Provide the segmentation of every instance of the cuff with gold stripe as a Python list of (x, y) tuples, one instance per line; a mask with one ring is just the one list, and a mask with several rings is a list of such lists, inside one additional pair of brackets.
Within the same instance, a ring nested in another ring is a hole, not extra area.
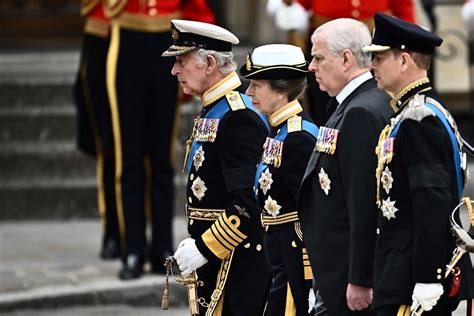
[(230, 252), (242, 242), (242, 241), (248, 237), (238, 229), (240, 225), (240, 219), (237, 215), (232, 215), (228, 217), (226, 213), (223, 213), (213, 224), (201, 237), (206, 247), (218, 258), (223, 259), (230, 254)]
[(304, 279), (307, 280), (312, 280), (313, 278), (313, 274), (312, 269), (310, 263), (309, 257), (306, 248), (302, 248), (302, 255), (304, 271)]

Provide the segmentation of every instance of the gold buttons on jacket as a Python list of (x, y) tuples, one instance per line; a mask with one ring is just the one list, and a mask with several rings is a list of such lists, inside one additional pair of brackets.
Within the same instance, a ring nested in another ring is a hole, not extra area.
[(191, 203), (192, 203), (192, 198), (190, 197), (188, 197), (188, 202)]
[(358, 18), (360, 15), (360, 11), (356, 9), (351, 11), (351, 16), (354, 18)]
[(440, 268), (439, 269), (438, 267), (437, 272), (439, 275), (442, 271), (442, 269)]
[(297, 248), (297, 245), (295, 241), (291, 241), (293, 242), (291, 244), (293, 248)]
[(244, 246), (244, 248), (248, 248), (246, 249), (250, 248), (250, 243), (246, 243)]
[(151, 16), (155, 16), (157, 13), (157, 9), (155, 8), (151, 8), (148, 12), (149, 15)]
[(190, 174), (190, 179), (191, 181), (194, 180), (194, 174)]
[(380, 228), (377, 228), (376, 230), (376, 234), (379, 235), (380, 233)]
[(149, 0), (148, 3), (149, 6), (155, 6), (156, 4), (156, 0)]
[(262, 246), (259, 244), (257, 244), (256, 249), (257, 251), (261, 251), (262, 250)]
[(360, 0), (352, 0), (351, 2), (352, 6), (357, 7), (361, 6), (360, 5)]

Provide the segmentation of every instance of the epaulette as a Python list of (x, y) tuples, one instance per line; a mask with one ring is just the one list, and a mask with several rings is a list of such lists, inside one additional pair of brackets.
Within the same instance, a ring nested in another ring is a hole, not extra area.
[(234, 111), (241, 110), (246, 108), (245, 104), (242, 98), (242, 97), (238, 91), (229, 91), (225, 96), (232, 111)]
[(287, 121), (287, 129), (288, 133), (290, 133), (300, 131), (302, 130), (302, 117), (297, 115), (290, 117)]
[(83, 17), (87, 15), (99, 4), (100, 0), (82, 0), (81, 5), (80, 11), (80, 15), (83, 16)]
[(104, 3), (104, 10), (106, 17), (111, 18), (113, 18), (120, 14), (125, 6), (128, 2), (130, 0), (105, 0)]
[(429, 116), (436, 116), (435, 114), (426, 104), (425, 95), (415, 94), (409, 102), (405, 108), (400, 114), (400, 118), (399, 122), (401, 122), (408, 119), (413, 120), (420, 122), (425, 118)]

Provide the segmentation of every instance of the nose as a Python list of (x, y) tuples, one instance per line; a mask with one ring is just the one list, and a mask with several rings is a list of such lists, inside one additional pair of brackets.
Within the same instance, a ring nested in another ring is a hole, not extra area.
[(254, 90), (252, 86), (252, 84), (250, 84), (246, 90), (245, 93), (246, 95), (252, 97), (254, 94)]
[(173, 75), (177, 75), (179, 72), (179, 67), (178, 67), (176, 62), (175, 62), (171, 71), (172, 76)]
[(316, 63), (314, 59), (313, 58), (308, 67), (308, 70), (312, 72), (316, 72), (317, 68)]

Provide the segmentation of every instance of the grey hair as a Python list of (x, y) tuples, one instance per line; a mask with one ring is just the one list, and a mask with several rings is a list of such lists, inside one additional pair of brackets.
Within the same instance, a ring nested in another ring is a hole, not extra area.
[(372, 56), (368, 53), (364, 53), (361, 49), (365, 46), (370, 45), (372, 40), (370, 32), (367, 26), (363, 23), (359, 21), (347, 18), (341, 18), (326, 23), (316, 29), (311, 37), (313, 44), (317, 37), (318, 38), (326, 42), (330, 51), (333, 55), (337, 55), (345, 49), (349, 49), (354, 55), (359, 67), (364, 68), (369, 68), (371, 63)]
[(201, 48), (194, 52), (197, 59), (198, 66), (204, 65), (206, 60), (207, 56), (212, 55), (216, 59), (218, 67), (225, 76), (236, 70), (237, 66), (236, 62), (233, 59), (233, 52), (219, 52), (212, 50), (206, 50)]

